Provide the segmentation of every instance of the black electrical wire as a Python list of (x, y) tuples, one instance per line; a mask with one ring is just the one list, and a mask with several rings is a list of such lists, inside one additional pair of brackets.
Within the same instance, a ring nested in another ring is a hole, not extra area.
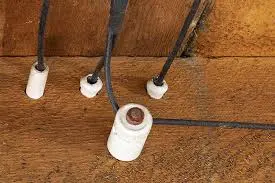
[[(104, 61), (106, 56), (104, 55), (100, 60), (97, 65), (94, 71), (92, 73), (94, 74), (91, 76), (87, 77), (87, 82), (91, 84), (95, 84), (97, 82), (100, 72), (102, 69), (104, 65)], [(112, 51), (115, 45), (117, 35), (113, 35), (112, 44)]]
[(126, 10), (128, 4), (128, 0), (111, 0), (110, 16), (109, 23), (109, 29), (112, 33), (114, 35), (118, 35), (121, 30), (121, 29), (123, 22)]
[(105, 71), (106, 83), (106, 87), (109, 99), (115, 113), (118, 111), (119, 107), (115, 97), (113, 93), (111, 78), (111, 70), (110, 66), (113, 47), (116, 39), (116, 37), (119, 33), (121, 29), (126, 9), (128, 4), (128, 0), (111, 0), (110, 16), (108, 30), (108, 34), (106, 44), (105, 53), (103, 58), (104, 62), (103, 63)]
[(113, 93), (112, 83), (111, 78), (111, 69), (110, 65), (111, 63), (112, 47), (113, 33), (110, 29), (108, 32), (108, 34), (106, 48), (104, 64), (105, 75), (106, 81), (106, 88), (108, 96), (114, 112), (116, 113), (118, 111), (119, 107), (119, 106)]
[(206, 121), (192, 120), (174, 119), (154, 119), (154, 124), (163, 125), (177, 125), (192, 126), (196, 126), (215, 127), (234, 128), (256, 129), (269, 130), (275, 130), (275, 125), (271, 124), (252, 123), (234, 122), (227, 122), (221, 121), (223, 122), (217, 121)]
[(201, 0), (194, 0), (190, 11), (188, 15), (180, 32), (179, 36), (173, 49), (170, 53), (159, 75), (153, 79), (154, 84), (158, 86), (162, 86), (163, 85), (163, 81), (173, 62), (178, 52), (181, 47), (182, 43), (183, 42), (185, 38), (189, 28), (193, 20), (197, 13), (201, 3)]
[[(123, 21), (125, 14), (126, 8), (128, 4), (128, 0), (112, 0), (111, 3), (110, 13), (109, 28), (112, 33), (112, 46), (111, 44), (112, 49), (111, 50), (114, 48), (117, 37), (121, 29)], [(106, 58), (106, 54), (104, 54), (104, 55), (99, 62), (96, 67), (93, 73), (93, 75), (87, 78), (87, 82), (91, 84), (93, 84), (97, 82), (100, 72), (104, 65), (104, 61)]]
[(46, 26), (47, 18), (49, 7), (50, 0), (43, 0), (43, 1), (40, 18), (38, 34), (38, 40), (37, 55), (38, 57), (37, 62), (36, 69), (40, 71), (44, 71), (45, 70), (44, 57), (44, 40), (45, 30)]
[[(232, 122), (228, 122), (208, 121), (190, 120), (178, 119), (154, 119), (153, 122), (154, 124), (163, 125), (172, 125), (193, 126), (197, 126), (214, 127), (218, 127), (239, 128), (254, 129), (271, 130), (275, 130), (275, 125), (271, 124), (254, 123)], [(104, 63), (106, 81), (106, 85), (108, 97), (115, 113), (119, 110), (119, 106), (114, 95), (112, 87), (111, 73), (111, 69), (110, 65), (111, 63), (112, 49), (112, 43), (114, 38), (114, 34), (113, 29), (109, 26), (107, 41), (105, 52)], [(115, 25), (111, 23), (110, 23), (110, 25)], [(197, 1), (195, 0), (195, 2), (199, 2)]]

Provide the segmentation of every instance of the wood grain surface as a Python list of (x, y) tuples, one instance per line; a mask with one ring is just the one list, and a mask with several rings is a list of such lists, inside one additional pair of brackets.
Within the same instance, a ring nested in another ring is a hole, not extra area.
[(265, 1), (251, 0), (243, 0), (239, 1), (231, 0), (216, 0), (213, 10), (209, 16), (208, 25), (206, 31), (199, 33), (197, 44), (197, 53), (202, 56), (207, 57), (216, 56), (214, 57), (223, 56), (275, 56), (275, 22), (274, 24), (275, 16), (275, 1), (269, 0)]
[[(106, 148), (106, 143), (113, 121), (114, 115), (107, 99), (105, 88), (95, 99), (88, 99), (82, 96), (79, 91), (79, 81), (95, 64), (98, 58), (88, 58), (76, 57), (72, 58), (54, 57), (47, 59), (50, 70), (45, 96), (36, 101), (28, 99), (24, 92), (30, 67), (35, 57), (7, 58), (1, 57), (0, 65), (0, 182), (123, 182), (272, 182), (274, 162), (274, 132), (268, 131), (256, 130), (174, 126), (153, 126), (152, 131), (146, 143), (144, 151), (138, 160), (126, 163), (117, 161), (110, 156)], [(275, 58), (264, 57), (256, 58), (227, 58), (211, 59), (195, 58), (176, 61), (166, 79), (169, 85), (169, 91), (162, 100), (153, 100), (148, 97), (144, 88), (146, 81), (156, 74), (161, 68), (165, 58), (140, 58), (118, 57), (113, 59), (113, 82), (115, 93), (121, 105), (131, 102), (142, 104), (148, 107), (154, 117), (158, 117), (253, 122), (275, 123), (274, 93), (275, 89)]]
[[(275, 31), (274, 21), (275, 17), (275, 4), (273, 0), (268, 0), (264, 1), (258, 0), (217, 0), (208, 22), (206, 20), (205, 32), (197, 32), (198, 38), (196, 54), (209, 57), (213, 56), (275, 56), (275, 51), (274, 47), (275, 43), (274, 35)], [(98, 56), (103, 54), (109, 7), (109, 0), (101, 0), (56, 0), (51, 2), (46, 37), (46, 54), (50, 56)], [(130, 0), (128, 10), (125, 19), (125, 23), (115, 51), (115, 55), (134, 56), (167, 56), (174, 44), (186, 16), (193, 1), (171, 0)], [(41, 1), (31, 0), (17, 1), (19, 0), (1, 0), (0, 5), (0, 55), (11, 56), (23, 56), (36, 55), (37, 35), (37, 31), (40, 6)]]
[(5, 15), (5, 1), (1, 0), (3, 1), (0, 1), (0, 56), (3, 55), (4, 51), (3, 53), (3, 49), (4, 45), (3, 46), (4, 35), (5, 19), (6, 18)]
[[(108, 0), (97, 0), (93, 1), (87, 0), (71, 0), (63, 1), (60, 0), (56, 1), (51, 1), (47, 30), (46, 41), (47, 55), (65, 56), (70, 55), (95, 56), (104, 54), (103, 53), (109, 8), (110, 4)], [(164, 51), (166, 56), (170, 49), (173, 45), (191, 5), (192, 1), (172, 0), (167, 1), (149, 0), (131, 0), (129, 4), (124, 26), (123, 30), (117, 45), (117, 55), (147, 55), (162, 56)], [(39, 19), (40, 1), (29, 0), (25, 1), (3, 0), (6, 6), (5, 19), (5, 26), (3, 42), (3, 51), (2, 55), (36, 55), (37, 28)]]

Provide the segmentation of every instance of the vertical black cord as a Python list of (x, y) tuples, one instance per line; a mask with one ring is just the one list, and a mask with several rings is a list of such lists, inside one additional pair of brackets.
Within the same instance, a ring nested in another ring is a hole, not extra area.
[[(109, 21), (109, 29), (111, 30), (112, 34), (112, 46), (111, 51), (113, 50), (117, 37), (121, 29), (125, 13), (128, 4), (128, 0), (111, 0), (110, 16)], [(103, 58), (101, 58), (94, 71), (92, 76), (88, 77), (87, 80), (88, 83), (93, 84), (97, 82), (99, 75), (100, 72), (104, 65), (104, 61), (106, 58), (106, 54), (104, 54)]]
[(44, 71), (45, 70), (44, 57), (44, 40), (45, 30), (47, 19), (48, 12), (49, 6), (49, 1), (51, 0), (43, 0), (43, 1), (40, 18), (38, 34), (38, 46), (37, 51), (38, 61), (37, 59), (38, 64), (36, 65), (36, 69), (40, 71)]
[(163, 81), (178, 52), (185, 38), (189, 28), (199, 8), (201, 0), (194, 0), (192, 7), (188, 15), (180, 32), (179, 36), (173, 49), (170, 53), (160, 73), (157, 77), (154, 78), (154, 84), (158, 86), (162, 86), (163, 85)]

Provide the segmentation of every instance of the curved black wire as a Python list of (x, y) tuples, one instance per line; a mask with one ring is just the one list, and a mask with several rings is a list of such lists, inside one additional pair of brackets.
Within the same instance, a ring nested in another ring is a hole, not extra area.
[(196, 15), (201, 3), (201, 0), (194, 0), (190, 11), (188, 15), (180, 32), (179, 36), (173, 49), (170, 53), (159, 75), (153, 79), (155, 85), (160, 86), (164, 85), (163, 84), (163, 81), (173, 62), (178, 52), (181, 47), (182, 43), (183, 42), (185, 38), (189, 28), (195, 16)]
[(114, 43), (115, 43), (116, 37), (119, 33), (120, 32), (124, 17), (127, 5), (128, 5), (128, 0), (111, 0), (110, 16), (108, 30), (108, 34), (106, 44), (105, 53), (103, 58), (104, 62), (103, 63), (105, 71), (106, 83), (106, 87), (109, 99), (115, 113), (119, 110), (119, 106), (113, 93), (111, 77), (111, 70), (110, 66), (113, 47)]
[(105, 76), (106, 80), (106, 88), (108, 96), (114, 112), (116, 113), (118, 111), (119, 107), (119, 106), (113, 93), (112, 83), (111, 78), (111, 73), (110, 62), (111, 64), (112, 47), (113, 33), (110, 29), (108, 32), (108, 34), (106, 47), (105, 56), (106, 54), (104, 61)]
[(38, 64), (36, 65), (36, 69), (40, 71), (44, 71), (45, 70), (44, 57), (44, 40), (45, 30), (46, 26), (47, 18), (49, 7), (50, 0), (43, 0), (43, 1), (40, 18), (38, 34), (38, 41), (37, 54), (38, 58), (37, 60)]

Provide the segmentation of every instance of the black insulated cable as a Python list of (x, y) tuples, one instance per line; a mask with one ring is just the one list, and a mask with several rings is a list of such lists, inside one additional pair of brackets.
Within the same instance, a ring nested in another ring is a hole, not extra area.
[(174, 60), (177, 55), (177, 54), (181, 47), (182, 43), (183, 42), (185, 38), (189, 28), (192, 23), (193, 20), (197, 13), (201, 3), (201, 0), (194, 0), (190, 11), (188, 15), (180, 32), (179, 36), (173, 49), (170, 53), (159, 75), (153, 79), (155, 85), (157, 86), (161, 86), (163, 85), (163, 81)]
[(38, 34), (38, 39), (37, 56), (37, 62), (36, 69), (41, 72), (45, 70), (44, 57), (44, 40), (46, 25), (48, 13), (50, 0), (43, 0), (43, 1), (40, 18)]
[(125, 14), (126, 9), (128, 4), (128, 0), (111, 0), (110, 17), (109, 24), (109, 28), (113, 35), (118, 35), (121, 29), (123, 22)]
[(105, 77), (106, 81), (106, 88), (108, 96), (109, 99), (113, 109), (114, 113), (118, 112), (119, 106), (114, 95), (112, 86), (111, 75), (111, 62), (112, 48), (112, 44), (113, 34), (109, 29), (108, 35), (106, 47), (106, 54), (104, 62)]
[(126, 9), (128, 4), (128, 0), (112, 0), (111, 2), (110, 15), (108, 29), (108, 34), (106, 44), (105, 53), (103, 58), (104, 60), (104, 65), (106, 81), (106, 87), (108, 96), (111, 104), (115, 113), (119, 110), (119, 106), (113, 93), (112, 83), (111, 78), (111, 59), (113, 47), (116, 37), (119, 33), (121, 29)]
[[(88, 76), (87, 78), (87, 82), (91, 84), (95, 84), (97, 81), (100, 74), (100, 72), (102, 69), (104, 65), (104, 61), (106, 56), (105, 57), (105, 53), (103, 57), (102, 56), (96, 67), (94, 71), (92, 72), (93, 74), (92, 76)], [(113, 34), (112, 45), (112, 51), (115, 45), (116, 37), (118, 36), (114, 35)]]
[(252, 123), (238, 122), (227, 122), (221, 121), (223, 122), (217, 121), (206, 121), (192, 120), (174, 119), (154, 119), (153, 122), (153, 124), (164, 125), (174, 125), (191, 126), (195, 126), (214, 127), (235, 128), (255, 129), (270, 130), (275, 130), (275, 125), (271, 124)]
[(187, 41), (185, 45), (180, 48), (184, 48), (183, 49), (180, 56), (182, 58), (186, 58), (191, 57), (194, 55), (193, 48), (194, 50), (194, 45), (196, 41), (197, 37), (197, 32), (206, 30), (205, 29), (205, 23), (207, 20), (209, 16), (209, 15), (213, 9), (214, 4), (215, 0), (205, 0), (205, 4), (200, 7), (200, 9), (203, 11), (199, 11), (194, 21), (196, 24), (188, 37)]
[[(112, 51), (114, 47), (117, 37), (117, 36), (121, 30), (122, 25), (125, 14), (126, 9), (128, 4), (128, 0), (112, 0), (111, 3), (110, 13), (109, 24), (109, 28), (112, 33), (113, 36), (112, 41)], [(104, 61), (106, 56), (104, 53), (104, 55), (99, 62), (96, 67), (94, 71), (92, 76), (90, 76), (87, 78), (87, 82), (91, 84), (95, 84), (97, 82), (100, 72), (102, 69), (104, 65)]]

